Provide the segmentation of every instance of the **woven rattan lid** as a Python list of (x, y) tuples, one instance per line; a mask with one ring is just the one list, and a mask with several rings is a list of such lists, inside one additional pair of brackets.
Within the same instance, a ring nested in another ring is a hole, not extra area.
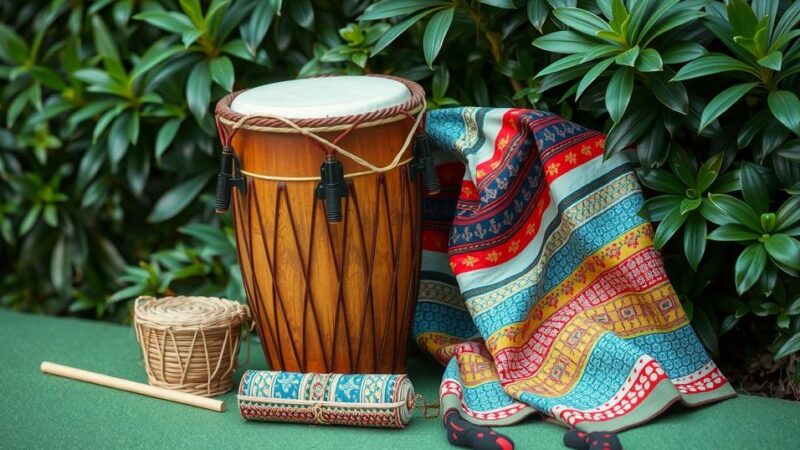
[(192, 329), (220, 326), (232, 326), (232, 321), (240, 323), (247, 315), (247, 307), (234, 301), (212, 297), (184, 297), (180, 296), (157, 299), (150, 297), (139, 297), (135, 304), (135, 319), (137, 323), (155, 328)]

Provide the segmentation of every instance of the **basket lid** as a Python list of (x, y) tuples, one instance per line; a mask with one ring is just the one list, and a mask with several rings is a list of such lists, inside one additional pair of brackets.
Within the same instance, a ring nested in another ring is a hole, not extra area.
[(158, 299), (151, 297), (143, 296), (136, 299), (134, 310), (134, 319), (137, 324), (144, 325), (154, 328), (167, 328), (184, 329), (207, 328), (221, 326), (239, 326), (247, 315), (247, 308), (243, 305), (230, 300), (211, 297), (167, 297)]

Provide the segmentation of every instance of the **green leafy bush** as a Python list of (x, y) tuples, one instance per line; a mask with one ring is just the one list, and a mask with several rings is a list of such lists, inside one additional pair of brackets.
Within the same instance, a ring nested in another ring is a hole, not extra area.
[(482, 0), (385, 0), (379, 1), (281, 0), (163, 0), (35, 1), (4, 1), (0, 7), (0, 70), (3, 122), (0, 136), (0, 302), (16, 309), (127, 320), (131, 298), (140, 294), (198, 293), (243, 298), (229, 219), (213, 215), (210, 195), (217, 148), (211, 105), (229, 91), (281, 79), (331, 73), (391, 73), (424, 83), (431, 107), (462, 105), (543, 108), (607, 133), (606, 154), (628, 151), (640, 162), (639, 174), (648, 199), (642, 214), (657, 223), (655, 242), (663, 252), (672, 281), (704, 344), (730, 366), (746, 368), (766, 352), (776, 359), (764, 372), (794, 375), (800, 342), (800, 104), (800, 2), (773, 0)]

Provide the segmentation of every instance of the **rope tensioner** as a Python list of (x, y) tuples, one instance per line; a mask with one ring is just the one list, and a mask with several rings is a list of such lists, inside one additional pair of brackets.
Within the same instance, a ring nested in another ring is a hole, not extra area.
[(327, 220), (332, 223), (341, 222), (343, 216), (342, 212), (341, 199), (347, 196), (348, 192), (347, 186), (345, 182), (343, 164), (337, 160), (333, 154), (328, 154), (321, 167), (320, 181), (316, 191), (317, 198), (324, 201)]
[(232, 188), (236, 187), (242, 194), (246, 194), (246, 182), (241, 173), (241, 163), (231, 147), (226, 145), (223, 149), (220, 162), (220, 171), (217, 178), (215, 209), (217, 213), (222, 213), (228, 211), (230, 205)]
[(441, 188), (437, 173), (435, 164), (430, 146), (429, 138), (426, 132), (422, 131), (417, 136), (414, 147), (414, 156), (415, 160), (412, 164), (413, 168), (422, 173), (423, 182), (429, 195), (439, 194)]

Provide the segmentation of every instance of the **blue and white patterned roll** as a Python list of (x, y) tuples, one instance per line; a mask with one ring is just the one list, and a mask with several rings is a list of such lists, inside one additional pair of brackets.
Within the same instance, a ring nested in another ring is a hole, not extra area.
[(410, 421), (415, 404), (414, 388), (406, 375), (357, 374), (352, 375), (303, 373), (249, 370), (242, 376), (238, 396), (240, 412), (244, 419), (253, 420), (382, 427), (404, 428)]

